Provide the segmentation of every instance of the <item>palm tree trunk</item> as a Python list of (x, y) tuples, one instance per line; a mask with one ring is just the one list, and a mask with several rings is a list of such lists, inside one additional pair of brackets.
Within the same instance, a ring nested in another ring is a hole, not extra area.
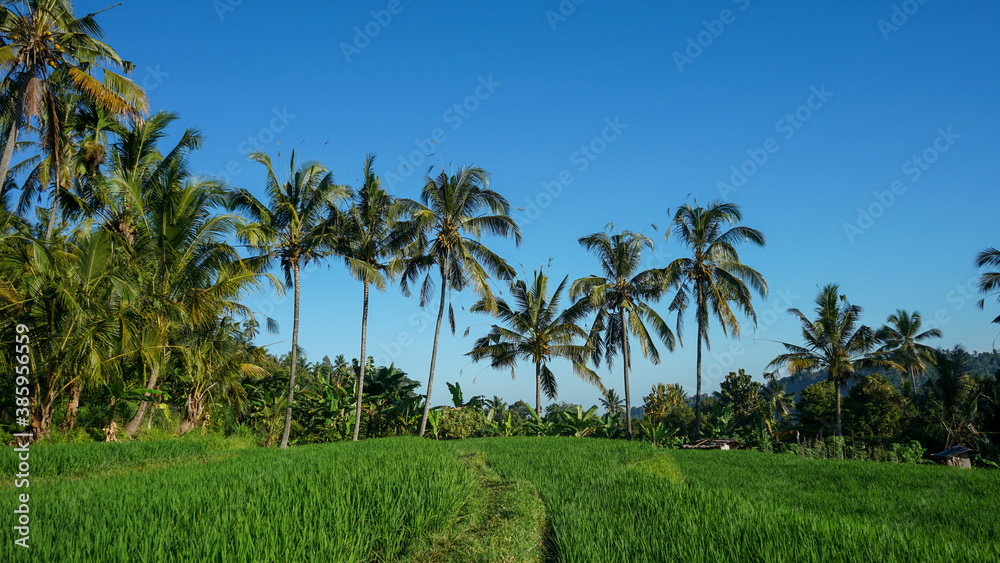
[[(135, 414), (125, 426), (122, 430), (131, 437), (134, 437), (145, 415), (151, 404), (149, 400), (143, 400), (140, 404)], [(159, 363), (155, 363), (151, 368), (151, 373), (146, 385), (146, 389), (154, 389), (157, 383), (159, 368)], [(151, 395), (147, 393), (145, 396), (150, 397)]]
[(442, 277), (439, 311), (437, 318), (428, 381), (425, 403), (418, 433), (418, 436), (423, 437), (425, 432), (430, 406), (431, 397), (439, 338), (440, 331), (445, 305), (446, 295), (447, 279), (445, 275), (445, 269), (442, 264), (441, 271), (441, 279)]
[(841, 383), (839, 380), (835, 380), (835, 388), (836, 418), (836, 436), (842, 436), (841, 402)]
[(695, 432), (695, 440), (700, 440), (700, 413), (702, 386), (701, 368), (702, 362), (702, 349), (701, 330), (699, 326), (697, 338), (696, 381)]
[(3, 153), (0, 157), (0, 185), (5, 185), (12, 156), (16, 143), (18, 131), (22, 127), (23, 103), (24, 97), (28, 84), (29, 78), (26, 74), (22, 74), (18, 81), (18, 86), (17, 97), (15, 101), (15, 112), (14, 121), (7, 135)]
[(541, 363), (536, 361), (536, 411), (541, 417)]
[(362, 409), (363, 391), (365, 379), (366, 355), (366, 330), (368, 309), (369, 297), (369, 283), (365, 280), (364, 285), (363, 316), (362, 321), (361, 343), (360, 366), (357, 401), (356, 408), (356, 417), (352, 441), (358, 441), (359, 435)]
[(297, 361), (297, 347), (299, 323), (300, 291), (299, 265), (297, 259), (292, 265), (294, 284), (294, 301), (293, 324), (292, 346), (290, 376), (289, 380), (288, 403), (281, 442), (279, 447), (282, 449), (287, 449), (291, 424), (295, 385)]
[(187, 397), (185, 405), (185, 416), (179, 427), (179, 435), (184, 435), (196, 426), (202, 415), (204, 404), (203, 400), (204, 396), (199, 392), (192, 391)]
[(624, 309), (620, 309), (619, 312), (621, 321), (623, 345), (622, 349), (624, 380), (625, 406), (626, 416), (627, 439), (632, 440), (633, 435), (632, 424), (630, 394), (630, 388), (628, 372), (630, 360), (630, 355)]
[(912, 397), (915, 398), (917, 394), (916, 376), (912, 368), (906, 370), (911, 380), (911, 389)]
[(72, 430), (75, 425), (75, 420), (78, 412), (80, 396), (82, 389), (82, 385), (78, 380), (70, 386), (70, 395), (65, 416), (62, 423), (62, 430)]
[(53, 183), (52, 206), (46, 231), (45, 238), (46, 243), (50, 242), (58, 213), (58, 199), (60, 191), (61, 168), (60, 153), (61, 149), (59, 141), (60, 137), (59, 124), (58, 116), (55, 109), (55, 102), (49, 90), (50, 124), (49, 128), (51, 137), (50, 142), (52, 148), (53, 170)]

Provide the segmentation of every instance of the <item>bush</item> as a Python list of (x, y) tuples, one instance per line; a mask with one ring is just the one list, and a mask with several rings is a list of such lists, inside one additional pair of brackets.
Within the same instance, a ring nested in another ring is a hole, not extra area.
[(490, 430), (480, 409), (472, 407), (459, 407), (461, 408), (442, 409), (439, 434), (440, 439), (463, 439), (485, 434)]

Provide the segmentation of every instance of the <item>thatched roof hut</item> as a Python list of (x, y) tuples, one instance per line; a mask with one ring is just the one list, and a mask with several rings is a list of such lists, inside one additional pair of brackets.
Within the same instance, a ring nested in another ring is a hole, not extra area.
[(970, 448), (963, 446), (956, 446), (931, 455), (932, 458), (941, 462), (946, 465), (958, 467), (971, 468), (971, 458), (980, 454), (979, 452)]

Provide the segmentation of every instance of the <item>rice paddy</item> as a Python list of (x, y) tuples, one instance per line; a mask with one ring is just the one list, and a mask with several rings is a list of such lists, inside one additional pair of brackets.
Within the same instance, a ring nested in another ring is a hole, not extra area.
[[(1000, 472), (933, 466), (823, 460), (753, 452), (655, 450), (646, 444), (575, 438), (500, 438), (439, 442), (408, 437), (360, 442), (297, 447), (286, 451), (248, 449), (222, 452), (198, 442), (152, 443), (40, 446), (31, 451), (39, 480), (31, 482), (31, 550), (14, 547), (12, 527), (4, 527), (0, 561), (674, 561), (1000, 561)], [(20, 490), (7, 483), (0, 491), (4, 506), (12, 506)], [(113, 459), (138, 469), (114, 472), (103, 459)], [(140, 454), (154, 460), (142, 467), (136, 460)]]

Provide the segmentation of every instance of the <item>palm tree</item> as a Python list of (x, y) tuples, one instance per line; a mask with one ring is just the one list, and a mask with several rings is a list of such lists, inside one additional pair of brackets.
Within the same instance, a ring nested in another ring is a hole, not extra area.
[(879, 367), (898, 368), (897, 364), (884, 359), (883, 355), (872, 352), (878, 342), (874, 332), (871, 328), (858, 324), (862, 313), (860, 306), (850, 304), (844, 295), (840, 295), (838, 284), (827, 284), (815, 299), (817, 320), (811, 321), (799, 310), (795, 308), (787, 310), (801, 321), (804, 346), (782, 343), (787, 352), (778, 356), (769, 363), (767, 367), (787, 366), (792, 376), (804, 370), (817, 369), (827, 370), (830, 381), (834, 384), (836, 404), (836, 435), (842, 435), (841, 412), (842, 387), (854, 375), (857, 367)]
[(778, 372), (765, 372), (763, 376), (766, 382), (761, 391), (764, 398), (771, 406), (771, 410), (775, 416), (775, 420), (782, 420), (790, 415), (794, 402), (793, 395), (787, 392), (786, 387), (786, 383), (780, 381), (777, 376)]
[[(695, 438), (700, 438), (702, 341), (710, 350), (709, 323), (711, 317), (716, 317), (726, 337), (729, 333), (738, 338), (740, 334), (740, 324), (730, 305), (732, 303), (756, 325), (756, 314), (753, 307), (751, 288), (765, 298), (769, 288), (764, 277), (754, 269), (742, 263), (735, 246), (742, 243), (748, 243), (761, 247), (765, 246), (765, 237), (759, 230), (737, 225), (743, 218), (738, 204), (715, 202), (706, 208), (684, 205), (677, 210), (670, 225), (678, 240), (691, 251), (691, 256), (674, 260), (665, 270), (666, 283), (678, 289), (669, 308), (677, 314), (677, 335), (681, 341), (684, 316), (690, 300), (694, 298), (697, 327), (697, 347), (695, 413)], [(664, 237), (669, 241), (670, 229)]]
[[(98, 189), (93, 210), (102, 230), (112, 234), (126, 255), (130, 266), (129, 280), (136, 289), (135, 306), (142, 316), (136, 322), (140, 353), (149, 372), (143, 375), (146, 390), (156, 388), (159, 376), (172, 359), (172, 342), (185, 331), (208, 325), (221, 316), (248, 317), (253, 315), (240, 301), (249, 291), (262, 291), (267, 280), (278, 286), (276, 279), (262, 273), (262, 260), (242, 259), (227, 240), (237, 229), (241, 219), (233, 214), (219, 212), (231, 194), (220, 182), (193, 177), (186, 167), (188, 156), (200, 143), (200, 136), (193, 130), (184, 131), (177, 145), (164, 155), (156, 146), (175, 116), (164, 113), (134, 123), (130, 130), (122, 133), (110, 152), (108, 178)], [(123, 430), (133, 436), (151, 404), (148, 399), (141, 403), (136, 414)]]
[[(487, 335), (478, 339), (468, 354), (475, 362), (489, 358), (494, 369), (510, 369), (513, 379), (515, 366), (519, 360), (531, 361), (535, 366), (536, 400), (536, 412), (540, 413), (542, 392), (550, 399), (555, 399), (557, 386), (555, 376), (548, 366), (552, 358), (563, 358), (572, 361), (574, 373), (583, 380), (602, 388), (599, 376), (585, 365), (590, 350), (586, 344), (587, 334), (577, 323), (587, 315), (587, 304), (581, 301), (559, 313), (559, 302), (569, 276), (563, 279), (550, 297), (548, 293), (548, 279), (543, 271), (536, 271), (530, 286), (523, 280), (512, 281), (509, 286), (513, 307), (501, 298), (495, 303), (496, 315), (505, 326), (493, 325)], [(472, 306), (472, 312), (488, 312), (488, 304), (481, 300)]]
[[(137, 117), (147, 110), (148, 102), (142, 89), (114, 69), (119, 69), (126, 74), (133, 69), (133, 64), (124, 60), (109, 46), (100, 40), (104, 33), (95, 20), (96, 13), (78, 18), (74, 16), (71, 3), (66, 0), (29, 0), (25, 2), (5, 2), (0, 8), (0, 35), (4, 40), (0, 50), (0, 70), (4, 73), (3, 86), (9, 90), (12, 118), (7, 124), (4, 148), (0, 161), (0, 181), (6, 180), (18, 134), (23, 126), (25, 117), (32, 118), (39, 107), (30, 101), (44, 98), (51, 92), (50, 81), (61, 76), (75, 89), (83, 93), (101, 107), (117, 115)], [(94, 76), (100, 70), (104, 81)]]
[(675, 336), (660, 316), (649, 304), (660, 299), (665, 289), (663, 271), (658, 269), (638, 271), (644, 249), (653, 250), (653, 242), (646, 236), (628, 230), (616, 234), (596, 233), (578, 239), (581, 245), (596, 255), (600, 263), (604, 276), (593, 275), (578, 279), (570, 286), (571, 299), (581, 298), (596, 314), (587, 343), (592, 346), (591, 357), (595, 365), (600, 365), (602, 358), (606, 359), (608, 367), (612, 367), (613, 357), (620, 353), (623, 361), (625, 412), (628, 437), (632, 439), (632, 427), (629, 376), (631, 363), (630, 332), (638, 340), (642, 354), (656, 364), (660, 361), (659, 351), (645, 323), (650, 324), (657, 336), (671, 352), (675, 347)]
[(931, 434), (942, 438), (947, 448), (957, 445), (970, 443), (972, 437), (979, 433), (974, 426), (978, 417), (979, 393), (969, 375), (968, 362), (968, 354), (960, 344), (950, 351), (935, 350), (930, 357), (938, 376), (930, 380), (927, 387), (929, 419), (932, 424), (928, 429)]
[[(343, 257), (352, 276), (363, 283), (364, 288), (360, 358), (366, 358), (366, 340), (369, 297), (369, 287), (373, 285), (380, 291), (384, 291), (388, 281), (397, 276), (401, 268), (400, 256), (403, 250), (416, 235), (410, 223), (394, 221), (400, 214), (400, 204), (382, 188), (380, 180), (373, 172), (374, 154), (369, 154), (365, 159), (362, 185), (357, 192), (352, 206), (343, 219), (343, 234), (340, 238), (341, 244), (337, 251)], [(357, 441), (359, 437), (365, 378), (365, 365), (362, 361), (360, 368), (353, 441)]]
[[(401, 279), (403, 295), (410, 295), (410, 288), (424, 274), (420, 290), (420, 305), (424, 306), (431, 299), (434, 288), (430, 272), (436, 268), (441, 281), (439, 310), (436, 325), (425, 402), (418, 433), (424, 435), (429, 411), (440, 331), (448, 289), (460, 291), (469, 286), (480, 298), (486, 311), (495, 312), (497, 307), (489, 282), (491, 274), (504, 280), (514, 277), (514, 269), (479, 240), (484, 233), (505, 237), (513, 236), (517, 245), (521, 244), (521, 231), (510, 214), (510, 205), (504, 197), (489, 188), (489, 174), (477, 166), (462, 166), (455, 174), (449, 175), (443, 171), (436, 177), (427, 176), (419, 203), (408, 200), (401, 202), (419, 231), (417, 238), (406, 250), (407, 261)], [(455, 331), (454, 311), (449, 306), (449, 319), (453, 335)]]
[[(985, 296), (1000, 292), (1000, 271), (987, 271), (980, 274), (979, 285), (979, 291), (984, 294), (984, 298), (978, 302), (978, 306), (983, 309), (985, 304)], [(1000, 251), (996, 248), (988, 248), (977, 255), (976, 263), (979, 268), (991, 267), (996, 268), (1000, 268)], [(991, 321), (994, 323), (1000, 323), (1000, 316), (998, 316)], [(997, 301), (1000, 302), (1000, 296)]]
[(239, 237), (251, 247), (260, 251), (268, 260), (277, 259), (283, 271), (286, 286), (294, 289), (294, 305), (291, 361), (285, 421), (280, 446), (281, 450), (287, 448), (294, 402), (300, 308), (300, 268), (310, 262), (326, 258), (336, 241), (335, 229), (328, 218), (331, 212), (340, 201), (349, 197), (349, 189), (334, 183), (333, 177), (324, 166), (316, 162), (306, 162), (297, 168), (294, 151), (290, 159), (288, 179), (280, 181), (267, 154), (257, 151), (249, 157), (266, 168), (266, 193), (268, 200), (267, 207), (245, 189), (239, 190), (233, 199), (232, 206), (245, 212), (253, 222), (239, 229)]
[(600, 401), (602, 407), (605, 408), (606, 414), (612, 416), (616, 416), (622, 413), (623, 409), (624, 401), (613, 388), (607, 388), (602, 394)]
[(940, 330), (936, 328), (921, 332), (922, 320), (919, 312), (910, 313), (903, 309), (899, 309), (887, 318), (887, 323), (877, 331), (876, 338), (883, 344), (877, 351), (904, 368), (904, 373), (909, 376), (911, 382), (913, 396), (917, 394), (917, 377), (925, 371), (925, 360), (934, 349), (920, 342), (932, 338), (940, 338), (942, 334)]

